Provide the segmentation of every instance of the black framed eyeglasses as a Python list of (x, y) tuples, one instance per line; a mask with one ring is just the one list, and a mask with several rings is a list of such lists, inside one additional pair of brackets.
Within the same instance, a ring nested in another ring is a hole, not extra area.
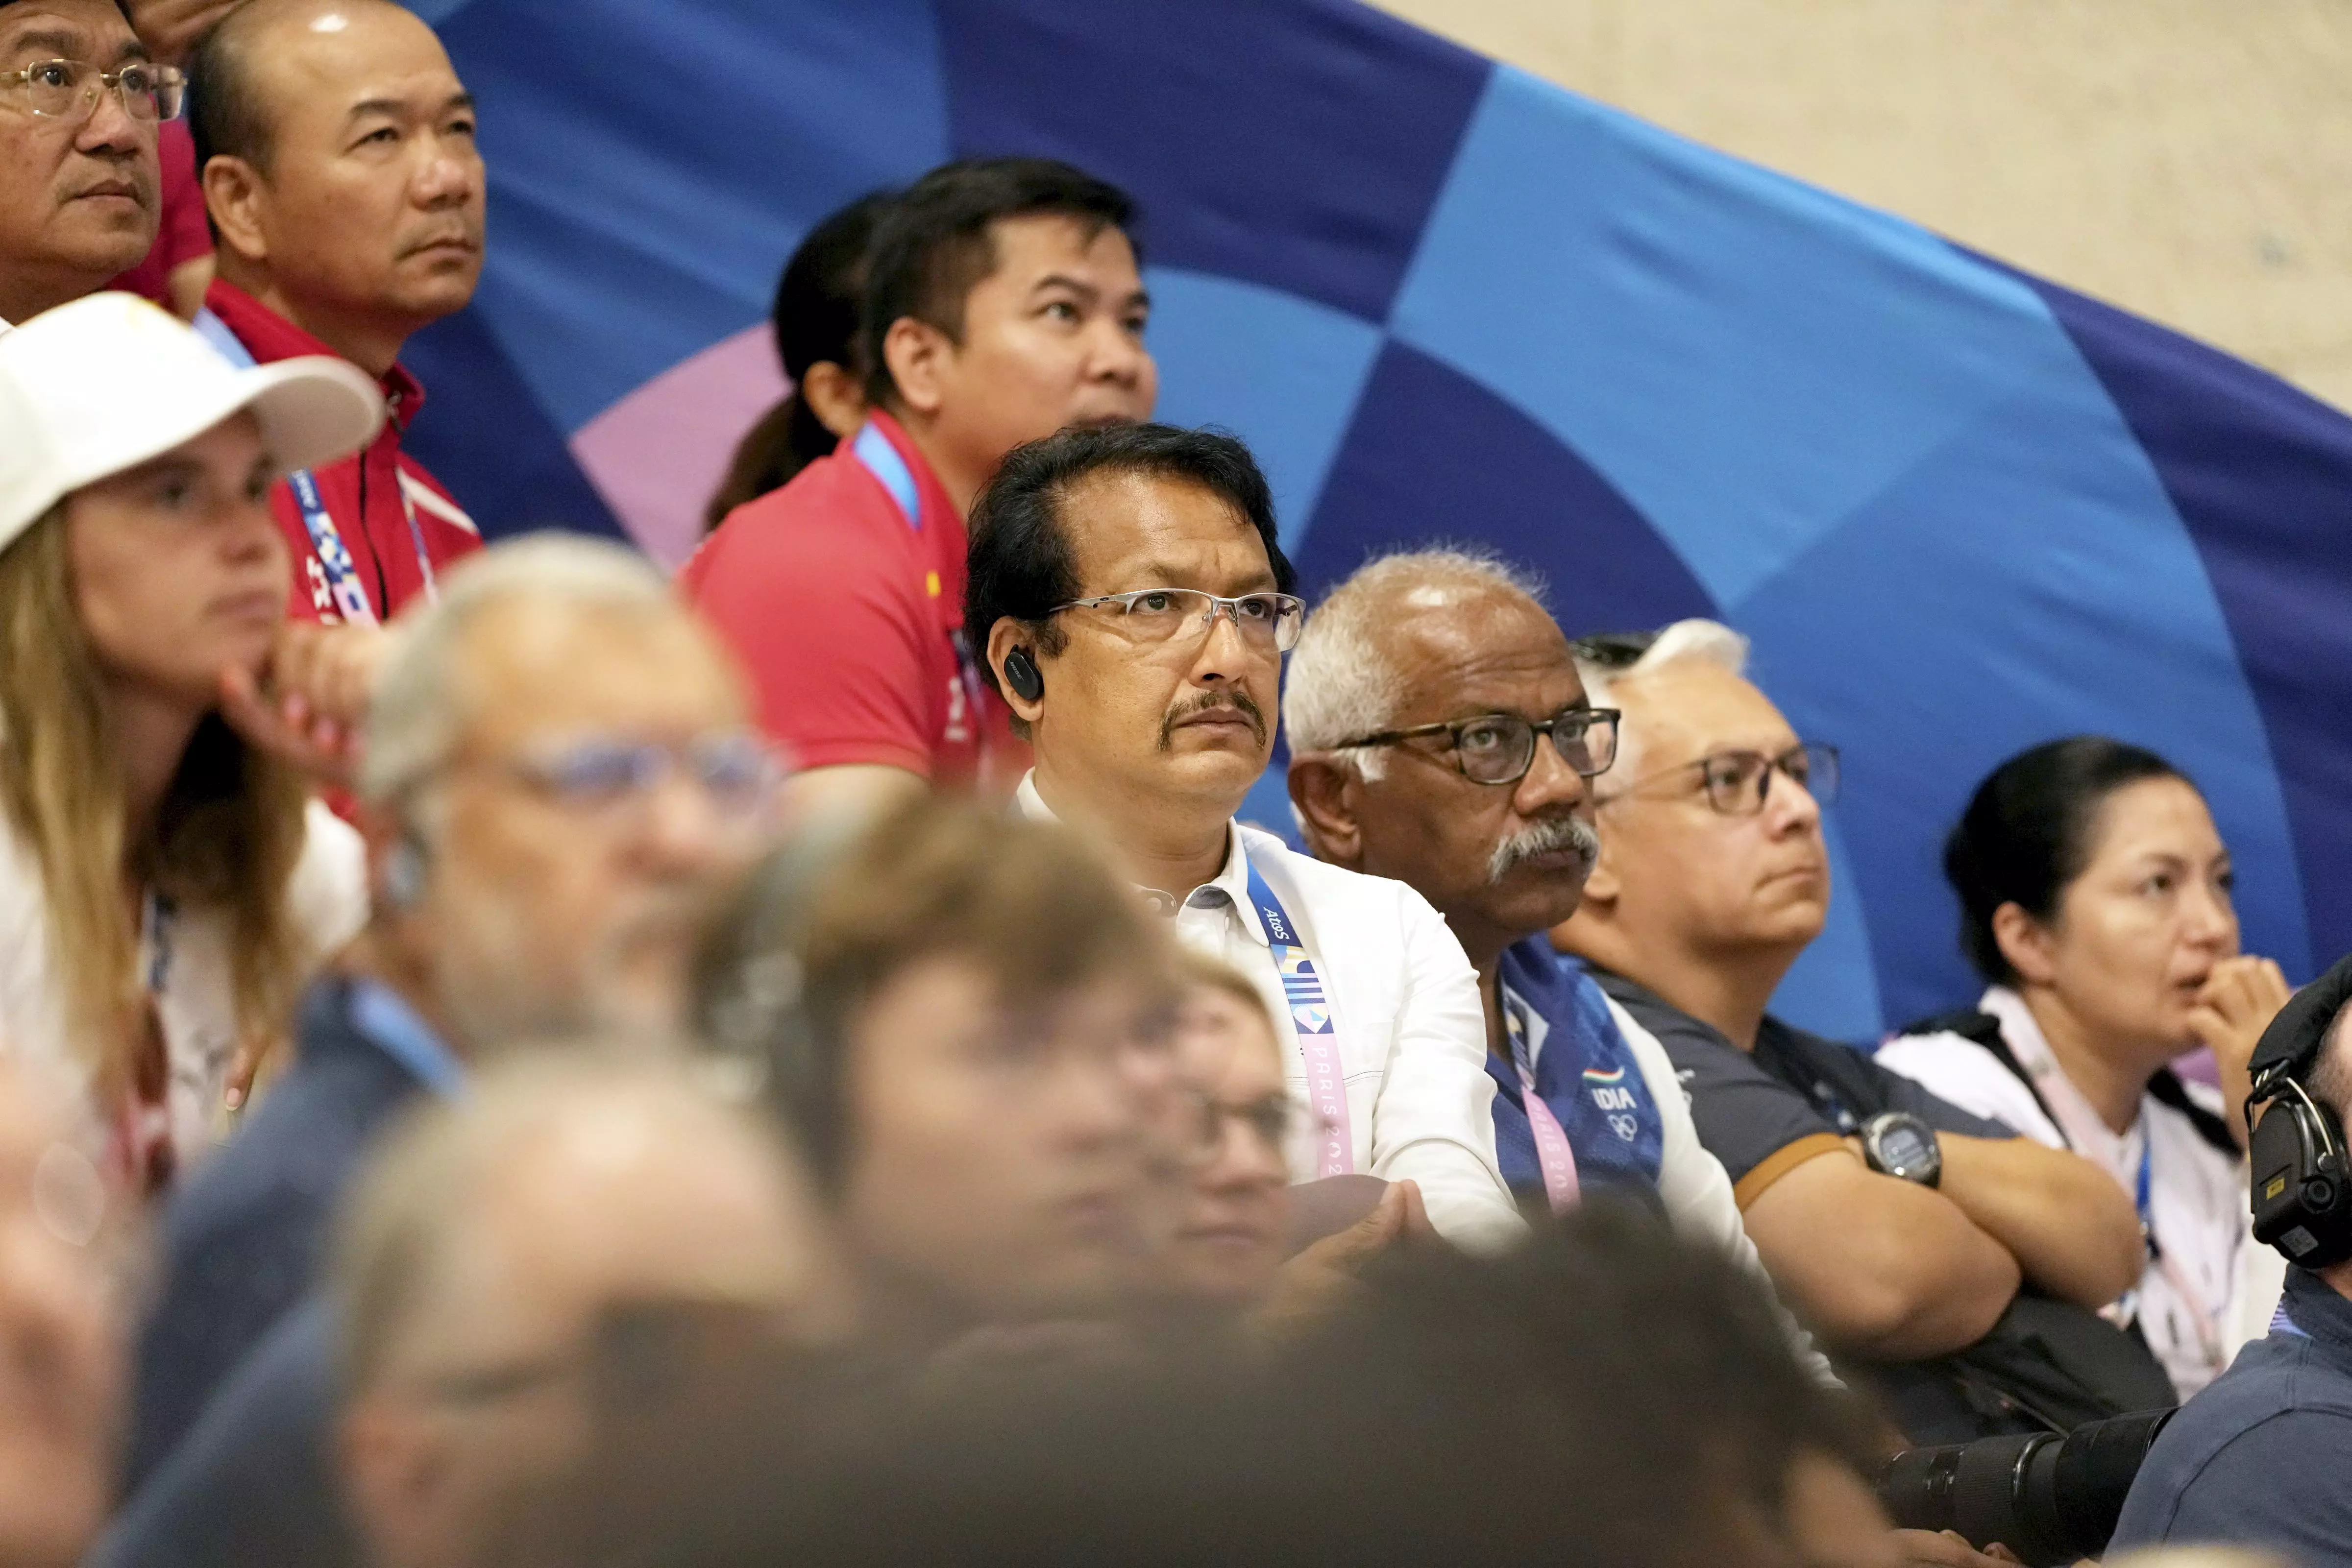
[(1474, 782), (1495, 785), (1515, 784), (1532, 768), (1538, 735), (1548, 735), (1561, 761), (1586, 779), (1605, 772), (1615, 760), (1621, 713), (1617, 709), (1577, 706), (1563, 710), (1549, 720), (1537, 722), (1514, 714), (1494, 713), (1370, 735), (1333, 749), (1393, 745), (1424, 735), (1446, 734), (1456, 768)]
[(1139, 642), (1162, 643), (1173, 640), (1185, 627), (1195, 627), (1204, 637), (1221, 613), (1230, 618), (1245, 641), (1284, 653), (1295, 647), (1303, 632), (1306, 603), (1296, 596), (1268, 591), (1226, 598), (1198, 590), (1165, 588), (1143, 590), (1074, 601), (1055, 606), (1048, 614), (1080, 609), (1102, 610), (1113, 614), (1121, 632)]
[(1835, 803), (1841, 782), (1839, 748), (1828, 744), (1804, 742), (1774, 756), (1746, 749), (1727, 749), (1646, 776), (1596, 801), (1603, 805), (1630, 794), (1652, 782), (1696, 771), (1712, 810), (1728, 817), (1760, 814), (1769, 797), (1773, 776), (1780, 773), (1808, 791), (1817, 805), (1826, 808)]
[(84, 118), (94, 109), (102, 91), (116, 91), (126, 113), (135, 120), (149, 121), (175, 120), (183, 107), (187, 78), (175, 68), (141, 61), (133, 61), (110, 73), (85, 61), (54, 59), (36, 62), (19, 69), (0, 74), (0, 88), (21, 87), (31, 112), (39, 118)]

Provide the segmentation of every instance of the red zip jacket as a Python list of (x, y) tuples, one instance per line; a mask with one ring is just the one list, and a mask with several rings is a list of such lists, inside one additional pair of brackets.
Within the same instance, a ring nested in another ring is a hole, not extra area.
[[(424, 397), (423, 388), (404, 368), (395, 364), (379, 383), (390, 414), (375, 440), (364, 451), (313, 471), (321, 501), (352, 559), (357, 580), (379, 620), (387, 620), (425, 587), (427, 561), (435, 574), (482, 544), (474, 522), (424, 467), (401, 451), (401, 438)], [(238, 288), (216, 279), (206, 295), (206, 306), (260, 364), (307, 355), (334, 355), (334, 350)], [(332, 623), (342, 619), (329, 594), (329, 580), (289, 484), (280, 483), (272, 493), (272, 507), (297, 564), (289, 608), (296, 618)]]

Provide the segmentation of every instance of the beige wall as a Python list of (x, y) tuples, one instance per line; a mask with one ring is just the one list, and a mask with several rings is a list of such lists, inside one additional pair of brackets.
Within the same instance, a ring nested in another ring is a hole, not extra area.
[(2352, 409), (2352, 0), (1379, 0), (1390, 12), (1690, 137), (1898, 214), (2060, 282), (2147, 315), (2268, 367), (2338, 406)]

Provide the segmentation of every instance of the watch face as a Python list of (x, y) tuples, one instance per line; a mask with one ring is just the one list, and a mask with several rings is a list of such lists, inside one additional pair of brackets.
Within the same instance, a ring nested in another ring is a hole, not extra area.
[(1891, 1170), (1906, 1171), (1919, 1169), (1928, 1163), (1931, 1151), (1930, 1141), (1915, 1124), (1898, 1124), (1885, 1129), (1877, 1142), (1882, 1163)]

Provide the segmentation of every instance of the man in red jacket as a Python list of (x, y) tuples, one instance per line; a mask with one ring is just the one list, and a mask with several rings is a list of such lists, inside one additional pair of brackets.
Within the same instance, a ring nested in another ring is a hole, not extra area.
[(468, 303), (482, 268), (486, 193), (472, 101), (431, 29), (387, 0), (252, 0), (217, 26), (196, 54), (193, 74), (202, 82), (194, 128), (218, 269), (196, 326), (230, 358), (268, 362), (306, 354), (339, 354), (378, 380), (391, 414), (376, 442), (357, 455), (281, 484), (272, 503), (301, 569), (294, 584), (294, 614), (315, 622), (383, 622), (418, 593), (431, 594), (438, 571), (481, 543), (471, 519), (422, 466), (401, 451), (401, 439), (425, 392), (396, 358), (409, 335)]
[(929, 785), (981, 788), (1008, 796), (1026, 767), (1002, 700), (982, 679), (961, 622), (968, 510), (1010, 449), (1069, 425), (1148, 419), (1157, 394), (1157, 371), (1141, 340), (1149, 308), (1130, 236), (1136, 212), (1125, 193), (1066, 164), (1041, 159), (1000, 159), (948, 164), (921, 178), (890, 207), (873, 242), (861, 349), (872, 415), (860, 434), (784, 486), (732, 512), (682, 571), (681, 585), (736, 649), (754, 680), (761, 722), (802, 769), (791, 785), (796, 805), (877, 801)]

